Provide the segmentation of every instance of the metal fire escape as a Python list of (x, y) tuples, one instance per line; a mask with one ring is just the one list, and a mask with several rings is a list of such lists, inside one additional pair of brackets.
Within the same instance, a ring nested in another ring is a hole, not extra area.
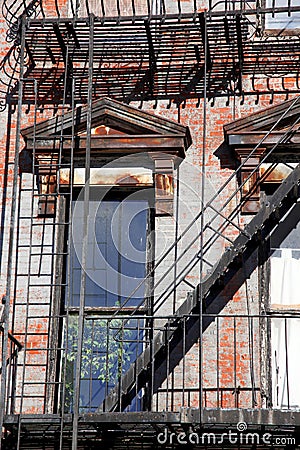
[[(78, 18), (74, 11), (73, 19), (47, 18), (39, 2), (11, 6), (4, 2), (4, 12), (12, 26), (7, 37), (15, 40), (1, 66), (7, 77), (3, 81), (3, 109), (8, 105), (12, 114), (17, 107), (17, 124), (15, 178), (17, 180), (21, 124), (32, 107), (36, 126), (38, 113), (64, 111), (84, 103), (91, 105), (92, 99), (107, 96), (127, 103), (152, 101), (155, 108), (159, 100), (168, 100), (170, 108), (182, 109), (188, 99), (195, 99), (197, 108), (203, 105), (204, 138), (203, 145), (205, 151), (205, 122), (209, 102), (221, 96), (243, 102), (246, 95), (268, 95), (271, 104), (276, 94), (298, 93), (298, 63), (294, 55), (300, 52), (300, 39), (288, 36), (283, 44), (279, 37), (258, 38), (257, 16), (275, 13), (272, 8), (263, 10), (241, 8), (236, 10), (200, 12), (167, 14), (162, 1), (162, 14), (124, 17), (120, 14), (113, 18), (107, 17), (103, 8), (100, 16), (89, 15), (88, 20)], [(144, 348), (107, 395), (96, 411), (88, 414), (78, 412), (77, 417), (59, 410), (49, 414), (45, 405), (43, 415), (23, 414), (22, 406), (26, 399), (26, 388), (32, 381), (26, 381), (26, 356), (20, 366), (24, 385), (15, 397), (16, 387), (7, 384), (6, 380), (15, 380), (16, 358), (19, 353), (28, 354), (32, 349), (26, 345), (27, 334), (23, 348), (11, 334), (11, 351), (3, 347), (2, 352), (8, 368), (1, 392), (6, 407), (2, 419), (5, 430), (4, 448), (34, 448), (33, 434), (37, 442), (54, 441), (53, 448), (66, 448), (72, 442), (73, 448), (84, 448), (87, 437), (94, 443), (113, 442), (122, 449), (124, 434), (129, 438), (128, 445), (140, 447), (142, 442), (131, 432), (132, 424), (138, 424), (137, 431), (146, 433), (150, 449), (156, 432), (165, 423), (179, 427), (196, 423), (209, 427), (209, 415), (203, 402), (203, 375), (200, 370), (197, 388), (199, 408), (189, 406), (185, 411), (173, 411), (170, 405), (160, 410), (152, 406), (153, 399), (160, 394), (165, 383), (166, 398), (173, 382), (170, 377), (192, 347), (199, 342), (199, 363), (201, 368), (203, 333), (213, 323), (240, 286), (231, 282), (239, 271), (244, 283), (251, 273), (248, 261), (263, 242), (267, 242), (279, 222), (292, 211), (299, 198), (300, 164), (295, 167), (279, 187), (247, 224), (243, 225), (239, 216), (248, 198), (241, 198), (241, 190), (265, 162), (269, 161), (278, 148), (297, 132), (300, 120), (297, 114), (276, 143), (264, 153), (259, 163), (239, 186), (232, 189), (232, 184), (258, 148), (262, 147), (276, 127), (280, 127), (299, 104), (298, 96), (286, 106), (276, 122), (228, 179), (206, 203), (185, 230), (175, 237), (173, 244), (158, 260), (143, 282), (151, 278), (171, 255), (175, 254), (174, 261), (155, 283), (150, 295), (154, 297), (153, 311), (144, 329), (152, 327), (151, 339), (142, 339)], [(114, 340), (119, 341), (125, 329), (131, 329), (132, 319), (144, 321), (143, 304), (135, 308), (131, 315), (127, 315), (126, 304), (131, 302), (129, 296), (126, 303), (110, 317), (105, 319), (112, 330)], [(43, 241), (38, 250), (30, 243), (30, 258), (38, 256), (40, 268), (52, 245)], [(146, 393), (148, 410), (131, 412), (128, 408), (141, 392)], [(219, 260), (210, 260), (210, 249), (219, 242), (225, 249)], [(187, 246), (180, 253), (178, 246), (195, 225), (200, 225)], [(15, 225), (24, 217), (14, 192)], [(30, 189), (20, 183), (19, 198), (29, 192), (38, 198), (33, 181)], [(176, 296), (182, 286), (189, 291), (178, 308)], [(281, 87), (275, 88), (269, 75), (276, 68), (276, 76), (282, 79)], [(43, 228), (61, 227), (66, 224), (61, 220), (42, 223)], [(295, 89), (287, 89), (284, 82), (287, 74), (295, 78)], [(256, 86), (256, 76), (265, 76), (265, 88), (259, 90)], [(160, 311), (173, 302), (173, 313), (166, 318)], [(257, 387), (254, 381), (250, 388), (254, 408)], [(42, 225), (32, 217), (25, 217), (30, 221), (31, 230)], [(62, 353), (66, 350), (55, 345), (45, 350), (48, 355), (55, 350)], [(52, 382), (54, 391), (59, 383), (64, 393), (65, 379)], [(189, 275), (196, 270), (201, 279), (195, 282)], [(96, 323), (98, 318), (84, 316), (82, 321)], [(274, 421), (273, 426), (279, 426), (282, 419), (279, 412)], [(8, 322), (3, 327), (3, 335), (8, 337)], [(20, 250), (23, 244), (18, 235), (16, 247)], [(220, 199), (230, 191), (230, 196), (220, 205)], [(247, 317), (247, 321), (267, 319), (260, 317)], [(26, 323), (33, 318), (26, 309)], [(56, 311), (55, 320), (61, 320), (62, 313)], [(111, 325), (116, 317), (122, 326)], [(203, 150), (203, 175), (205, 175), (205, 154)], [(30, 284), (35, 275), (26, 273)], [(13, 294), (16, 298), (18, 286), (15, 282)], [(205, 180), (200, 194), (205, 197)], [(216, 409), (220, 411), (218, 390)], [(6, 303), (6, 318), (9, 313), (9, 302)], [(65, 139), (61, 136), (61, 155)], [(256, 180), (255, 189), (264, 180)], [(50, 289), (57, 288), (55, 278)], [(49, 380), (45, 385), (45, 393), (49, 388)], [(288, 12), (300, 9), (288, 7)], [(27, 104), (26, 114), (21, 108)], [(252, 83), (243, 83), (249, 77)], [(237, 205), (230, 207), (237, 198)], [(73, 169), (71, 160), (68, 169)], [(274, 162), (271, 171), (277, 166)]]
[[(235, 221), (243, 205), (243, 200), (229, 216), (225, 216), (224, 212), (228, 203), (237, 195), (241, 187), (229, 197), (224, 206), (218, 210), (214, 207), (214, 200), (223, 192), (231, 179), (227, 181), (211, 200), (207, 203), (194, 220), (199, 220), (211, 209), (212, 215), (191, 242), (190, 247), (196, 242), (201, 242), (199, 249), (177, 275), (176, 279), (171, 282), (155, 300), (153, 315), (158, 314), (159, 309), (168, 302), (180, 284), (188, 282), (187, 277), (197, 264), (202, 263), (203, 267), (209, 265), (207, 255), (215, 241), (221, 237), (226, 240), (226, 228), (233, 226), (239, 231), (238, 235), (230, 244), (222, 256), (209, 270), (198, 285), (190, 292), (179, 308), (175, 311), (174, 315), (155, 336), (152, 342), (130, 367), (118, 384), (109, 394), (99, 409), (105, 411), (123, 411), (151, 378), (151, 373), (153, 378), (151, 389), (152, 396), (156, 392), (184, 356), (177, 351), (183, 344), (186, 352), (200, 339), (199, 332), (203, 332), (222, 310), (230, 297), (218, 298), (221, 292), (230, 285), (230, 281), (262, 243), (268, 241), (272, 232), (282, 218), (288, 214), (299, 199), (300, 165), (298, 164), (266, 203), (262, 204), (259, 211), (248, 224), (241, 229)], [(293, 124), (264, 156), (261, 162), (244, 181), (243, 186), (247, 183), (256, 171), (297, 128), (300, 120), (298, 116)], [(154, 290), (159, 289), (160, 285), (189, 249), (185, 247), (183, 252), (177, 255), (177, 259), (167, 272), (155, 283)], [(277, 122), (277, 126), (299, 102), (298, 96), (287, 108)], [(173, 249), (193, 225), (192, 222), (183, 232), (168, 251)], [(238, 168), (238, 172), (247, 162), (258, 148), (258, 144), (249, 154), (246, 161)], [(155, 264), (154, 271), (164, 262), (168, 252)], [(263, 145), (274, 127), (261, 140), (259, 145)], [(216, 218), (222, 216), (222, 222), (216, 227)], [(213, 234), (206, 239), (206, 235), (212, 230)], [(132, 314), (139, 314), (139, 307)], [(255, 190), (262, 179), (252, 188)], [(122, 307), (115, 314), (122, 313)], [(236, 287), (234, 284), (232, 296)]]

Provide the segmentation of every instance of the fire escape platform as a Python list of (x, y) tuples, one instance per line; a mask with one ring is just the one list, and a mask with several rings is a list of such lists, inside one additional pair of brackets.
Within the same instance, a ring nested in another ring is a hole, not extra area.
[[(255, 35), (255, 19), (254, 10), (248, 11), (235, 11), (173, 15), (106, 18), (91, 16), (86, 19), (27, 19), (25, 28), (25, 76), (23, 104), (51, 105), (69, 103), (73, 91), (75, 104), (86, 103), (89, 88), (95, 98), (106, 96), (125, 102), (167, 99), (177, 104), (183, 103), (187, 98), (201, 98), (206, 93), (208, 97), (246, 93), (243, 87), (243, 77), (268, 76), (275, 73), (277, 77), (293, 77), (298, 80), (299, 71), (298, 60), (300, 53), (300, 36), (270, 36), (256, 40)], [(15, 85), (8, 90), (7, 103), (18, 103), (18, 80), (15, 76)], [(91, 47), (93, 52), (93, 69), (92, 82), (89, 76), (89, 54)], [(272, 93), (272, 89), (267, 82), (266, 92)], [(258, 94), (253, 83), (251, 94)], [(264, 15), (260, 9), (259, 14)]]
[[(152, 427), (154, 431), (164, 426), (195, 426), (202, 429), (221, 429), (225, 427), (235, 426), (240, 422), (245, 422), (248, 427), (259, 430), (266, 427), (271, 431), (286, 430), (300, 429), (300, 410), (268, 409), (247, 409), (243, 408), (239, 409), (207, 408), (202, 408), (202, 423), (201, 420), (201, 410), (196, 408), (181, 408), (180, 412), (171, 412), (167, 411), (159, 412), (117, 412), (80, 414), (78, 428), (81, 432), (88, 429), (97, 429), (98, 425), (109, 425), (110, 429), (126, 430), (128, 431), (132, 430), (132, 424), (135, 425), (134, 431), (148, 429)], [(11, 431), (21, 422), (22, 429), (29, 431), (39, 430), (39, 432), (46, 431), (58, 431), (63, 423), (64, 430), (72, 429), (73, 419), (72, 414), (65, 414), (62, 419), (61, 415), (49, 414), (26, 414), (22, 415), (14, 414), (12, 415), (6, 415), (4, 419), (4, 426)]]

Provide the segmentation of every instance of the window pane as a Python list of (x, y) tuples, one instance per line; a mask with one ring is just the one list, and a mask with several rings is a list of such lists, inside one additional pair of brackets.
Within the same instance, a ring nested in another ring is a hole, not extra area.
[[(100, 202), (90, 201), (90, 215), (93, 221), (89, 225), (86, 272), (85, 306), (94, 307), (110, 307), (122, 305), (127, 298), (138, 286), (146, 275), (146, 246), (148, 211), (148, 202), (143, 200), (125, 200), (121, 201), (117, 200)], [(70, 257), (71, 270), (70, 297), (71, 306), (79, 306), (81, 267), (80, 263), (82, 248), (81, 233), (76, 232), (71, 242)], [(145, 285), (142, 285), (127, 304), (127, 306), (135, 306), (141, 303), (144, 297)], [(82, 230), (83, 214), (76, 213), (73, 220), (79, 222), (76, 226), (78, 230)]]
[[(84, 325), (80, 387), (76, 386), (76, 378), (75, 380), (78, 336), (78, 316), (70, 316), (68, 322), (68, 328), (65, 339), (65, 344), (67, 348), (66, 359), (66, 391), (65, 412), (73, 412), (74, 393), (79, 387), (80, 391), (80, 413), (95, 412), (104, 400), (108, 393), (119, 381), (121, 377), (128, 369), (131, 363), (135, 361), (143, 349), (144, 325), (144, 319), (127, 319), (115, 318), (111, 320), (103, 318), (95, 319), (86, 319)], [(141, 404), (140, 393), (137, 393), (128, 410), (141, 410)]]
[[(283, 13), (275, 13), (273, 18), (271, 14), (266, 14), (266, 21), (265, 28), (271, 30), (290, 30), (300, 28), (300, 11), (298, 12), (291, 12), (290, 15), (287, 12)], [(293, 7), (300, 6), (300, 0), (290, 0), (290, 2), (287, 0), (266, 0), (266, 8), (274, 8), (283, 7), (287, 8), (288, 6)]]

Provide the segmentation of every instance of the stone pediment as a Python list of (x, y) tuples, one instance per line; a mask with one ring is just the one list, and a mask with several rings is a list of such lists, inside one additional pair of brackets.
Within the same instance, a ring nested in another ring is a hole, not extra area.
[[(185, 157), (185, 152), (192, 143), (189, 128), (175, 122), (128, 105), (108, 98), (103, 98), (92, 102), (90, 111), (87, 105), (77, 107), (63, 114), (53, 117), (21, 131), (26, 144), (24, 151), (35, 156), (35, 165), (39, 177), (40, 191), (46, 196), (55, 191), (58, 179), (60, 185), (71, 186), (71, 173), (74, 168), (73, 188), (76, 180), (83, 180), (79, 184), (85, 184), (87, 175), (90, 183), (101, 185), (108, 183), (125, 187), (127, 185), (139, 187), (146, 181), (136, 173), (136, 167), (149, 168), (152, 172), (149, 183), (153, 185), (154, 176), (156, 213), (160, 215), (167, 215), (173, 213), (174, 170)], [(108, 178), (104, 177), (103, 170), (107, 164), (112, 162), (117, 165)], [(42, 206), (40, 210), (43, 215), (53, 214), (54, 207), (50, 208)], [(83, 177), (82, 169), (86, 164), (86, 157), (88, 153), (89, 167), (92, 160), (93, 166), (89, 168), (89, 176), (85, 168)], [(126, 168), (126, 176), (122, 173), (120, 182), (120, 170)], [(45, 197), (44, 204), (49, 204), (49, 198)], [(31, 171), (34, 164), (30, 163)]]
[(248, 116), (234, 121), (224, 126), (225, 140), (230, 147), (234, 152), (238, 161), (238, 165), (242, 164), (239, 171), (239, 180), (241, 184), (242, 197), (245, 202), (243, 206), (242, 211), (246, 213), (254, 213), (258, 211), (261, 186), (281, 183), (292, 169), (290, 166), (286, 166), (284, 163), (296, 163), (299, 161), (300, 149), (300, 96), (291, 100), (282, 102), (278, 104), (248, 115)]
[(294, 127), (292, 135), (286, 135), (289, 129), (299, 117), (300, 113), (300, 96), (295, 99), (282, 102), (278, 104), (248, 115), (245, 117), (234, 121), (224, 126), (225, 139), (228, 144), (235, 148), (243, 146), (254, 146), (260, 143), (262, 147), (269, 147), (282, 140), (282, 145), (291, 147), (300, 147), (300, 133), (298, 126)]
[[(166, 145), (163, 147), (176, 150), (181, 157), (184, 157), (185, 150), (190, 146), (192, 141), (188, 127), (186, 127), (174, 121), (149, 113), (128, 105), (109, 98), (103, 98), (93, 102), (92, 107), (91, 122), (92, 128), (96, 131), (92, 138), (101, 138), (102, 143), (106, 138), (110, 142), (112, 147), (116, 144), (112, 136), (116, 138), (125, 149), (127, 136), (127, 143), (136, 143), (146, 151), (147, 143), (149, 147), (162, 151), (159, 136)], [(76, 107), (73, 111), (69, 111), (63, 115), (54, 117), (37, 124), (35, 128), (32, 126), (22, 130), (22, 135), (29, 148), (32, 144), (34, 135), (38, 142), (44, 139), (43, 147), (47, 147), (47, 139), (54, 140), (62, 135), (67, 146), (67, 136), (73, 133), (84, 141), (87, 128), (87, 118), (88, 107), (85, 105)], [(100, 127), (108, 128), (110, 133), (101, 132)], [(108, 142), (105, 147), (108, 148)]]

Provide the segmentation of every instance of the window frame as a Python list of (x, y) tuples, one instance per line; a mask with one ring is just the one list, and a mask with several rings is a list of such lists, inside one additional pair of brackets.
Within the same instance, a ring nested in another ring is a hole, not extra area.
[[(147, 190), (150, 195), (144, 198), (149, 201), (146, 235), (146, 255), (145, 274), (148, 278), (145, 291), (145, 306), (138, 309), (139, 317), (143, 314), (145, 318), (143, 319), (144, 327), (143, 336), (140, 341), (140, 331), (138, 331), (136, 350), (134, 352), (141, 350), (141, 345), (146, 346), (143, 342), (148, 341), (151, 337), (149, 331), (151, 328), (150, 324), (153, 307), (153, 290), (154, 278), (153, 269), (154, 265), (155, 237), (154, 233), (155, 227), (155, 191), (152, 186), (110, 186), (103, 200), (124, 200), (132, 193), (139, 191)], [(63, 347), (66, 337), (66, 323), (67, 317), (79, 317), (79, 306), (66, 306), (67, 284), (69, 278), (68, 273), (69, 244), (68, 240), (69, 234), (69, 228), (71, 226), (70, 213), (72, 212), (71, 205), (71, 201), (76, 200), (83, 186), (73, 186), (71, 197), (70, 192), (68, 188), (61, 188), (60, 191), (64, 199), (65, 231), (65, 235), (63, 247), (63, 270), (62, 279), (65, 286), (61, 293), (60, 303), (63, 311), (63, 319), (61, 320), (59, 332), (60, 340)], [(123, 307), (121, 313), (117, 314), (119, 307), (100, 306), (98, 307), (85, 306), (84, 309), (85, 320), (93, 320), (93, 318), (107, 317), (115, 315), (116, 320), (123, 320), (123, 318), (134, 313), (135, 306)], [(107, 191), (108, 186), (90, 186), (90, 198), (93, 199), (94, 192)], [(63, 362), (61, 358), (57, 358), (57, 367), (56, 371), (58, 379), (63, 375)], [(142, 411), (146, 406), (147, 396), (143, 395), (143, 400), (133, 399), (136, 404), (140, 402), (139, 407)], [(108, 392), (107, 381), (105, 383), (106, 395)], [(138, 330), (142, 319), (138, 319)], [(60, 400), (61, 408), (65, 407)], [(63, 394), (58, 392), (58, 398)], [(132, 319), (135, 320), (134, 314)], [(123, 365), (120, 369), (123, 370)]]
[[(103, 200), (124, 200), (132, 193), (145, 190), (145, 189), (151, 193), (149, 204), (146, 235), (146, 254), (145, 275), (149, 280), (145, 287), (146, 294), (145, 295), (145, 307), (138, 310), (144, 310), (144, 313), (148, 315), (152, 313), (153, 301), (153, 275), (149, 276), (153, 270), (154, 263), (155, 241), (154, 237), (155, 227), (155, 203), (153, 186), (141, 187), (136, 186), (132, 187), (119, 186), (115, 186), (110, 188), (108, 192), (104, 195)], [(119, 309), (119, 306), (115, 307), (100, 306), (98, 307), (85, 306), (84, 309), (86, 313), (91, 314), (97, 313), (104, 314), (110, 314)], [(64, 279), (67, 287), (67, 258), (69, 258), (69, 244), (66, 238), (64, 245)], [(92, 197), (96, 191), (100, 190), (107, 191), (107, 186), (90, 186), (90, 193)], [(67, 310), (72, 313), (79, 311), (79, 307), (69, 305), (69, 307), (65, 301), (64, 306), (64, 312)], [(82, 188), (83, 187), (73, 187), (73, 191), (72, 200), (76, 200)], [(130, 314), (135, 308), (135, 306), (131, 307), (122, 307), (122, 311), (126, 314)], [(69, 217), (70, 213), (70, 201), (68, 201), (66, 207), (66, 217)], [(66, 236), (68, 236), (68, 232), (66, 232)]]

